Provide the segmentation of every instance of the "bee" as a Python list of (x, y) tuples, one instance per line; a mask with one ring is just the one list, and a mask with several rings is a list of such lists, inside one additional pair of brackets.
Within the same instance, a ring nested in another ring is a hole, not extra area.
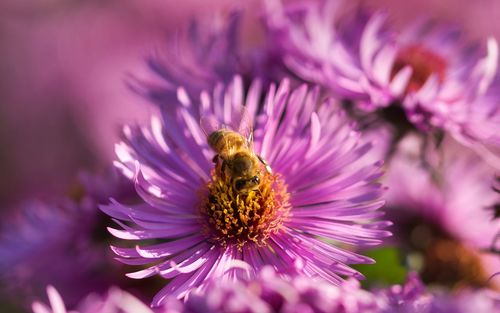
[(269, 173), (272, 173), (271, 169), (267, 162), (260, 156), (255, 153), (253, 149), (253, 132), (252, 127), (253, 123), (244, 107), (240, 107), (240, 112), (233, 112), (229, 126), (218, 122), (216, 118), (212, 116), (203, 116), (200, 123), (202, 128), (207, 136), (207, 142), (210, 147), (216, 154), (212, 160), (216, 165), (216, 173), (222, 178), (228, 181), (236, 192), (243, 194), (253, 190), (258, 190), (262, 179), (263, 169)]

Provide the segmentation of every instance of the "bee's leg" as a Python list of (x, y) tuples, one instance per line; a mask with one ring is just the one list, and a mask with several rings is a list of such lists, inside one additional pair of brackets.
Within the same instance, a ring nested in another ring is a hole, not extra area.
[(258, 155), (257, 156), (260, 161), (265, 167), (266, 171), (270, 174), (272, 174), (272, 170), (270, 166), (267, 162), (262, 156)]
[(225, 181), (228, 176), (226, 173), (226, 171), (227, 165), (225, 161), (223, 160), (220, 165), (220, 171), (221, 179), (222, 177)]
[(212, 162), (214, 163), (215, 167), (215, 173), (219, 175), (220, 177), (224, 179), (225, 175), (225, 170), (227, 166), (225, 161), (222, 159), (221, 159), (219, 154), (217, 154), (213, 157)]

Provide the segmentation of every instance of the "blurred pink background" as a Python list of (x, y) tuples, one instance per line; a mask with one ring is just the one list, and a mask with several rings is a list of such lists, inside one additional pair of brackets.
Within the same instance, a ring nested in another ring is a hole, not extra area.
[[(145, 71), (143, 59), (151, 48), (160, 45), (165, 38), (194, 16), (211, 14), (220, 9), (226, 10), (238, 4), (251, 9), (252, 14), (247, 17), (245, 33), (251, 37), (256, 30), (259, 1), (199, 0), (172, 1), (166, 0), (3, 0), (0, 4), (0, 146), (0, 207), (6, 207), (11, 203), (26, 196), (45, 196), (66, 191), (80, 168), (98, 169), (110, 163), (120, 124), (146, 120), (154, 109), (128, 90), (123, 83), (126, 73)], [(471, 1), (461, 0), (443, 0), (413, 1), (381, 0), (349, 2), (349, 10), (363, 3), (369, 6), (386, 8), (399, 26), (421, 14), (425, 14), (461, 24), (470, 36), (480, 39), (492, 34), (500, 39), (500, 1), (488, 0)]]
[(153, 109), (124, 86), (125, 74), (144, 70), (144, 58), (151, 48), (163, 44), (164, 39), (193, 16), (214, 10), (213, 6), (229, 6), (231, 1), (170, 1), (115, 0), (83, 1), (44, 0), (30, 1), (7, 0), (0, 3), (0, 141), (2, 148), (0, 154), (0, 206), (26, 196), (45, 196), (66, 191), (67, 185), (75, 176), (76, 171), (81, 168), (101, 168), (113, 158), (113, 145), (116, 141), (120, 124), (146, 120)]

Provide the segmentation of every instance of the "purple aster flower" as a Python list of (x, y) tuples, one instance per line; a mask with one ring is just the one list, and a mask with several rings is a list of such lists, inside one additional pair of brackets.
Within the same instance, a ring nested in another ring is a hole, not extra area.
[(415, 273), (411, 273), (404, 285), (393, 285), (386, 289), (374, 291), (374, 295), (386, 306), (379, 312), (390, 313), (463, 313), (476, 312), (480, 313), (497, 312), (500, 308), (500, 294), (495, 291), (487, 289), (463, 289), (453, 292), (446, 292), (443, 290), (438, 290), (426, 289), (418, 277)]
[(422, 259), (421, 271), (423, 280), (453, 286), (464, 283), (482, 287), (488, 284), (488, 278), (499, 269), (500, 261), (497, 256), (481, 252), (489, 249), (500, 228), (500, 221), (493, 219), (494, 215), (490, 208), (492, 204), (498, 203), (500, 196), (491, 189), (491, 179), (494, 169), (481, 161), (480, 157), (451, 140), (444, 141), (439, 152), (427, 151), (429, 164), (425, 165), (421, 163), (418, 138), (408, 137), (402, 144), (398, 153), (390, 163), (386, 182), (389, 188), (387, 209), (395, 223), (398, 235), (394, 237), (407, 245), (411, 251), (418, 252)]
[(496, 312), (500, 311), (500, 294), (492, 290), (483, 289), (481, 290), (467, 290), (459, 292), (455, 294), (445, 295), (436, 295), (429, 307), (428, 310), (422, 312), (437, 313), (467, 313), (472, 312), (483, 313)]
[(383, 312), (391, 312), (414, 313), (424, 312), (428, 309), (432, 299), (431, 293), (427, 291), (425, 287), (416, 273), (409, 273), (406, 282), (402, 285), (394, 285), (387, 288), (376, 291), (374, 293), (383, 298), (382, 302), (386, 303), (386, 310)]
[[(48, 204), (33, 201), (25, 204), (14, 216), (3, 220), (0, 238), (0, 277), (3, 282), (7, 292), (17, 295), (22, 294), (30, 298), (40, 293), (48, 283), (56, 285), (64, 290), (68, 301), (73, 301), (91, 290), (105, 284), (107, 278), (102, 275), (90, 275), (98, 272), (107, 262), (102, 259), (105, 252), (104, 245), (98, 249), (93, 245), (91, 236), (96, 223), (97, 209), (94, 205), (83, 204), (79, 205), (70, 201), (60, 204)], [(72, 288), (74, 281), (79, 281), (78, 288)]]
[(419, 313), (458, 312), (462, 313), (477, 312), (481, 313), (496, 312), (500, 307), (500, 293), (488, 289), (464, 290), (454, 293), (445, 293), (437, 291), (427, 290), (416, 275), (411, 274), (404, 285), (393, 285), (388, 288), (371, 292), (361, 289), (358, 282), (354, 280), (345, 281), (339, 286), (297, 275), (290, 280), (284, 280), (278, 277), (272, 268), (268, 267), (262, 270), (257, 278), (249, 281), (213, 284), (205, 293), (193, 293), (179, 310), (179, 304), (172, 301), (167, 306), (175, 307), (177, 312), (187, 313), (216, 312), (236, 313), (241, 312), (280, 312), (284, 313), (301, 312), (324, 313)]
[(398, 37), (398, 51), (392, 71), (396, 72), (401, 68), (411, 66), (412, 74), (403, 99), (402, 104), (407, 113), (409, 120), (418, 127), (425, 130), (435, 128), (445, 130), (458, 140), (469, 145), (478, 141), (499, 146), (498, 127), (500, 120), (499, 108), (497, 95), (500, 87), (500, 81), (495, 78), (497, 72), (498, 56), (498, 45), (494, 38), (488, 38), (486, 48), (475, 42), (471, 43), (466, 41), (460, 30), (454, 27), (440, 24), (433, 24), (426, 20), (407, 27)]
[(147, 63), (149, 70), (155, 75), (147, 75), (143, 77), (133, 76), (129, 82), (134, 90), (160, 106), (168, 105), (177, 98), (177, 88), (183, 86), (189, 95), (198, 95), (204, 90), (211, 90), (219, 82), (229, 83), (235, 75), (263, 76), (264, 71), (254, 64), (265, 57), (259, 57), (249, 49), (243, 49), (241, 43), (242, 39), (241, 28), (242, 12), (234, 10), (227, 16), (220, 14), (209, 17), (194, 19), (189, 26), (179, 31), (175, 36), (168, 39), (168, 44), (152, 56), (148, 58)]
[(75, 310), (68, 311), (64, 302), (61, 296), (53, 286), (47, 286), (47, 293), (50, 305), (50, 306), (37, 301), (32, 304), (33, 313), (163, 313), (172, 313), (175, 311), (171, 310), (167, 311), (163, 309), (154, 310), (132, 295), (115, 287), (110, 289), (104, 297), (97, 294), (91, 294), (78, 304)]
[(52, 284), (63, 290), (66, 300), (71, 304), (91, 290), (98, 291), (108, 287), (111, 283), (121, 276), (115, 263), (110, 261), (112, 257), (103, 239), (110, 235), (105, 232), (106, 216), (97, 208), (97, 202), (113, 196), (125, 201), (130, 201), (136, 196), (131, 187), (131, 183), (113, 168), (113, 172), (100, 176), (94, 176), (87, 173), (81, 175), (80, 181), (70, 192), (74, 200), (66, 199), (51, 202), (33, 201), (20, 204), (20, 210), (14, 210), (13, 215), (3, 217), (0, 232), (0, 278), (5, 292), (14, 295), (14, 299), (24, 303), (29, 302), (34, 296), (42, 294), (47, 284)]
[[(263, 268), (255, 278), (238, 281), (228, 281), (214, 280), (210, 282), (210, 287), (204, 292), (193, 292), (187, 300), (183, 303), (171, 297), (167, 298), (165, 305), (152, 309), (130, 294), (117, 288), (111, 288), (105, 296), (91, 294), (78, 304), (74, 310), (68, 311), (64, 302), (57, 290), (51, 286), (47, 287), (47, 294), (49, 299), (50, 307), (37, 301), (32, 304), (33, 313), (162, 313), (208, 313), (223, 312), (227, 313), (248, 312), (262, 313), (283, 312), (303, 312), (334, 313), (338, 312), (367, 313), (382, 312), (381, 309), (386, 307), (386, 299), (377, 295), (361, 289), (358, 282), (354, 280), (343, 281), (339, 286), (331, 284), (325, 281), (302, 276), (295, 276), (288, 280), (284, 280), (276, 273), (274, 269), (268, 266)], [(242, 270), (247, 266), (241, 266)]]
[[(179, 312), (203, 313), (222, 312), (231, 313), (244, 312), (261, 313), (284, 312), (288, 313), (297, 312), (339, 313), (344, 312), (357, 313), (380, 312), (385, 306), (384, 300), (369, 292), (361, 289), (358, 282), (352, 279), (343, 282), (339, 285), (333, 285), (325, 281), (303, 276), (295, 276), (288, 280), (281, 278), (272, 267), (264, 267), (254, 279), (223, 283), (215, 280), (204, 293), (194, 292), (188, 298)], [(170, 304), (166, 306), (174, 306)]]
[(339, 8), (341, 1), (333, 0), (326, 0), (318, 2), (305, 2), (300, 5), (283, 7), (278, 1), (272, 1), (268, 7), (267, 22), (271, 34), (282, 52), (284, 61), (290, 70), (305, 80), (323, 85), (337, 96), (356, 101), (359, 107), (370, 111), (378, 108), (387, 106), (402, 95), (410, 78), (411, 70), (410, 66), (404, 66), (393, 71), (397, 53), (397, 48), (393, 34), (387, 30), (384, 24), (386, 17), (384, 13), (379, 12), (370, 16), (364, 12), (352, 17), (339, 17)]
[[(390, 106), (397, 111), (403, 108), (407, 117), (400, 116), (391, 122), (398, 124), (406, 118), (415, 127), (426, 132), (441, 130), (450, 134), (456, 139), (477, 151), (483, 158), (496, 167), (500, 167), (500, 158), (497, 150), (500, 146), (499, 128), (500, 114), (498, 98), (500, 80), (497, 76), (498, 50), (497, 42), (492, 38), (487, 39), (485, 47), (476, 42), (468, 42), (458, 28), (447, 25), (434, 24), (427, 20), (423, 20), (408, 27), (399, 33), (389, 31), (385, 25), (386, 14), (380, 11), (370, 14), (361, 11), (351, 16), (339, 16), (338, 9), (340, 1), (328, 0), (322, 2), (282, 7), (278, 1), (269, 6), (267, 20), (271, 35), (282, 54), (287, 67), (304, 80), (320, 84), (338, 97), (349, 100), (358, 108), (369, 111)], [(385, 117), (393, 111), (381, 110), (381, 116)]]
[[(133, 179), (138, 193), (146, 202), (135, 206), (121, 204), (114, 200), (102, 209), (116, 220), (121, 229), (109, 228), (112, 235), (127, 240), (140, 240), (134, 248), (112, 247), (120, 260), (127, 264), (143, 266), (141, 270), (127, 275), (133, 278), (142, 278), (158, 275), (171, 280), (154, 298), (153, 305), (162, 304), (168, 295), (184, 297), (193, 289), (205, 289), (207, 280), (217, 278), (224, 280), (237, 279), (239, 274), (227, 270), (233, 260), (243, 260), (251, 265), (254, 273), (266, 265), (272, 265), (281, 276), (297, 271), (307, 276), (318, 276), (338, 285), (342, 280), (341, 276), (362, 277), (347, 265), (354, 263), (371, 263), (371, 259), (342, 248), (338, 244), (355, 246), (378, 245), (390, 233), (382, 229), (390, 223), (376, 220), (381, 214), (376, 210), (384, 204), (379, 198), (384, 189), (377, 181), (381, 174), (381, 162), (366, 162), (364, 157), (371, 147), (371, 143), (363, 143), (342, 112), (331, 101), (318, 106), (318, 90), (307, 91), (306, 85), (291, 91), (287, 81), (283, 81), (278, 88), (271, 86), (261, 106), (261, 85), (253, 82), (245, 98), (241, 80), (237, 78), (226, 88), (218, 84), (211, 97), (207, 92), (202, 94), (199, 101), (188, 97), (183, 89), (178, 90), (178, 103), (172, 103), (169, 111), (164, 112), (162, 121), (154, 117), (150, 127), (124, 127), (124, 140), (116, 149), (119, 160), (117, 164), (125, 175)], [(268, 171), (263, 164), (258, 167), (261, 180), (256, 189), (241, 194), (214, 166), (214, 153), (207, 144), (207, 138), (198, 122), (202, 116), (212, 116), (224, 125), (234, 125), (232, 119), (240, 113), (243, 105), (254, 122), (253, 151), (267, 161), (272, 171)]]
[[(132, 295), (115, 287), (111, 288), (104, 296), (97, 294), (89, 295), (69, 312), (63, 300), (55, 288), (50, 285), (47, 289), (49, 305), (36, 301), (32, 305), (33, 313), (216, 313), (237, 313), (241, 312), (258, 313), (291, 313), (295, 312), (330, 313), (433, 313), (443, 312), (464, 313), (474, 312), (483, 313), (496, 312), (500, 307), (500, 295), (496, 292), (484, 289), (474, 290), (463, 290), (454, 293), (426, 290), (416, 275), (411, 275), (403, 286), (397, 285), (371, 292), (361, 289), (358, 282), (352, 279), (343, 282), (339, 285), (333, 285), (325, 281), (303, 276), (294, 276), (284, 280), (271, 266), (266, 266), (252, 279), (247, 278), (239, 281), (229, 281), (213, 280), (209, 282), (210, 287), (203, 292), (195, 291), (183, 302), (171, 297), (167, 298), (164, 305), (151, 309), (140, 300)], [(234, 265), (239, 270), (248, 270), (248, 265), (242, 264)]]

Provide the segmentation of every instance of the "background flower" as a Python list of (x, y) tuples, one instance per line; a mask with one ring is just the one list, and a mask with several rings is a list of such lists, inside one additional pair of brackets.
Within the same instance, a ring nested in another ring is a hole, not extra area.
[[(416, 128), (421, 131), (434, 133), (444, 131), (475, 150), (496, 167), (500, 166), (498, 130), (499, 114), (497, 67), (498, 63), (498, 44), (492, 36), (475, 43), (466, 37), (464, 30), (450, 23), (438, 23), (423, 17), (399, 30), (386, 21), (390, 19), (385, 11), (378, 10), (371, 12), (362, 7), (353, 12), (346, 13), (341, 1), (302, 2), (298, 5), (281, 5), (279, 1), (271, 1), (267, 11), (267, 23), (273, 42), (289, 69), (301, 79), (324, 86), (326, 91), (346, 101), (353, 109), (355, 118), (366, 120), (384, 119), (394, 124), (400, 132)], [(376, 113), (366, 114), (355, 109), (371, 111), (379, 109)], [(405, 110), (406, 117), (399, 112)]]
[(432, 145), (427, 152), (429, 164), (422, 163), (419, 150), (420, 144), (417, 138), (410, 137), (402, 143), (398, 154), (391, 162), (388, 170), (386, 184), (391, 186), (387, 195), (387, 210), (397, 222), (395, 225), (396, 233), (395, 239), (405, 241), (411, 251), (421, 251), (423, 259), (424, 280), (443, 284), (452, 285), (467, 283), (485, 285), (491, 275), (497, 271), (499, 265), (497, 256), (481, 253), (490, 247), (500, 227), (499, 220), (493, 220), (493, 212), (487, 208), (498, 201), (499, 195), (492, 190), (492, 185), (494, 169), (485, 164), (478, 156), (451, 140), (446, 140), (437, 152)]
[(386, 15), (381, 12), (373, 14), (362, 11), (343, 17), (342, 1), (329, 0), (331, 1), (305, 2), (300, 6), (281, 6), (278, 1), (273, 1), (268, 10), (267, 24), (286, 63), (291, 71), (303, 79), (325, 86), (331, 92), (340, 98), (356, 102), (359, 107), (371, 111), (377, 108), (388, 106), (402, 94), (411, 75), (410, 67), (402, 67), (394, 71), (394, 63), (397, 51), (393, 34), (385, 25)]
[(169, 311), (161, 309), (155, 310), (152, 309), (134, 296), (116, 287), (110, 288), (106, 295), (102, 296), (95, 294), (90, 294), (78, 304), (75, 310), (68, 311), (65, 303), (58, 291), (52, 286), (47, 286), (47, 293), (50, 304), (50, 306), (37, 301), (32, 304), (33, 313), (154, 313), (169, 312), (173, 313), (176, 311)]
[(186, 27), (180, 31), (174, 36), (147, 60), (147, 64), (153, 75), (148, 75), (148, 79), (131, 76), (130, 83), (133, 89), (161, 107), (170, 105), (177, 97), (177, 88), (182, 85), (188, 94), (195, 97), (205, 90), (210, 90), (219, 82), (229, 83), (236, 73), (243, 74), (249, 71), (250, 65), (248, 55), (245, 59), (241, 41), (242, 12), (234, 10), (228, 16), (220, 15), (194, 20)]
[(429, 130), (433, 128), (442, 129), (448, 132), (458, 140), (468, 143), (475, 141), (480, 141), (498, 144), (499, 140), (495, 139), (496, 127), (495, 123), (498, 118), (498, 100), (486, 94), (496, 94), (499, 86), (495, 78), (497, 74), (498, 52), (498, 44), (493, 38), (489, 38), (485, 43), (469, 43), (464, 37), (463, 31), (450, 25), (437, 25), (428, 20), (423, 20), (407, 28), (398, 36), (398, 49), (395, 67), (411, 66), (413, 70), (402, 104), (407, 113), (409, 120), (421, 129)]
[(133, 201), (134, 196), (131, 184), (112, 168), (106, 175), (99, 176), (82, 173), (80, 180), (71, 191), (72, 198), (47, 201), (34, 200), (20, 204), (11, 214), (3, 216), (0, 232), (0, 280), (3, 292), (11, 301), (28, 306), (34, 298), (43, 294), (47, 284), (51, 284), (62, 290), (66, 302), (73, 305), (90, 291), (99, 292), (120, 281), (122, 274), (117, 264), (113, 262), (111, 252), (106, 245), (110, 239), (105, 231), (106, 217), (97, 207), (97, 203), (113, 196), (125, 202)]
[[(102, 257), (107, 254), (104, 246), (98, 247), (92, 243), (93, 228), (97, 214), (95, 206), (85, 204), (79, 205), (69, 201), (63, 204), (55, 205), (34, 202), (25, 204), (23, 209), (17, 217), (3, 220), (0, 250), (1, 280), (6, 292), (15, 295), (16, 301), (23, 302), (23, 297), (30, 302), (34, 296), (41, 294), (47, 283), (51, 283), (64, 290), (65, 296), (70, 303), (91, 291), (109, 283), (110, 277), (101, 271), (108, 261)], [(75, 281), (79, 282), (78, 286), (74, 286)]]
[[(415, 275), (410, 276), (404, 285), (393, 285), (386, 289), (375, 290), (371, 292), (360, 288), (359, 284), (354, 280), (345, 281), (339, 286), (330, 284), (324, 281), (302, 276), (296, 276), (284, 281), (271, 267), (264, 267), (254, 279), (226, 282), (212, 281), (209, 289), (203, 293), (193, 293), (184, 303), (170, 297), (165, 305), (155, 309), (150, 309), (135, 297), (117, 288), (111, 288), (106, 296), (90, 295), (79, 304), (74, 312), (81, 313), (184, 313), (209, 313), (213, 312), (232, 313), (242, 312), (273, 313), (309, 312), (314, 313), (414, 313), (452, 312), (465, 313), (472, 312), (485, 313), (494, 312), (500, 308), (500, 297), (489, 290), (464, 290), (454, 293), (446, 293), (426, 289)], [(61, 297), (51, 285), (47, 290), (51, 307), (36, 301), (33, 305), (33, 313), (68, 313)]]
[(255, 279), (237, 282), (222, 283), (215, 281), (206, 293), (194, 293), (187, 299), (181, 312), (215, 312), (225, 312), (229, 313), (244, 312), (264, 313), (269, 312), (381, 312), (386, 303), (375, 295), (367, 291), (361, 289), (358, 282), (354, 280), (345, 281), (338, 285), (333, 285), (321, 280), (300, 276), (293, 277), (289, 280), (284, 280), (270, 267), (264, 267)]

